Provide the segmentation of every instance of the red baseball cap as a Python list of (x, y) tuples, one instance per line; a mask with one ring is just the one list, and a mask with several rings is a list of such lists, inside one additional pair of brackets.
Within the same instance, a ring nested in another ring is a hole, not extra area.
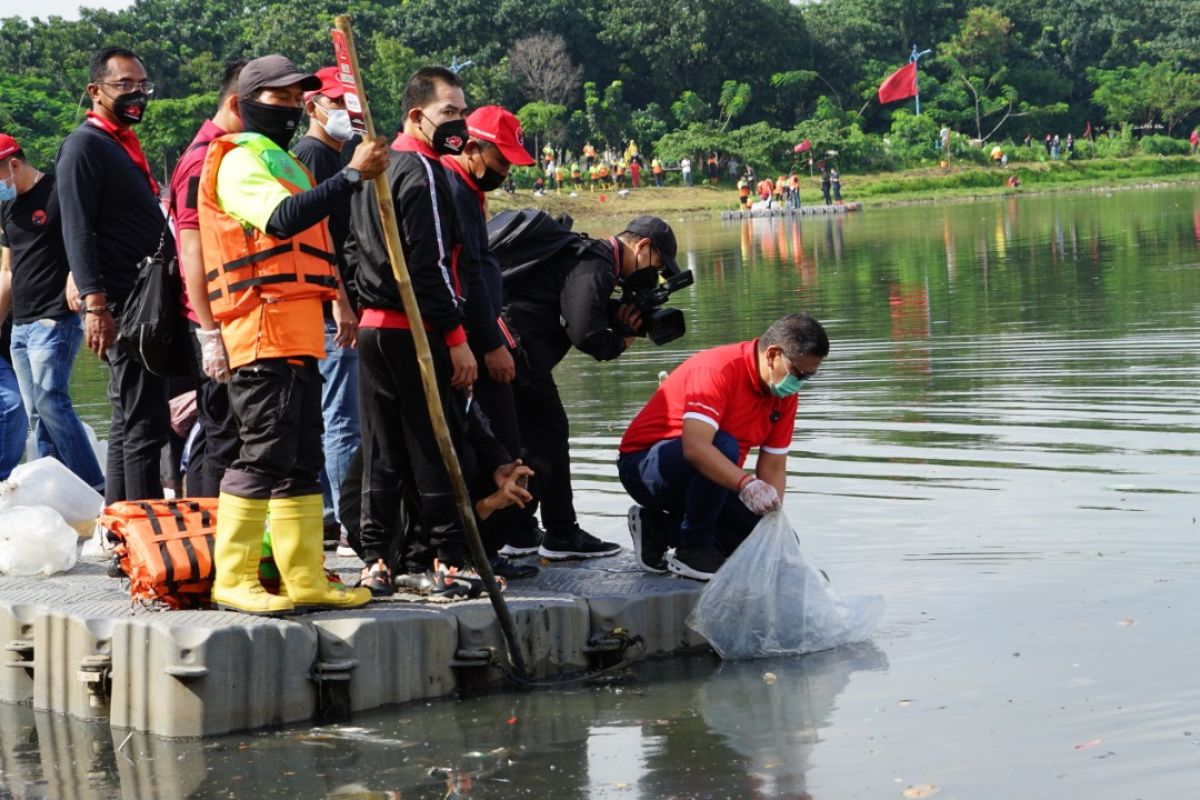
[(331, 99), (336, 99), (342, 97), (344, 93), (344, 88), (338, 67), (330, 66), (319, 70), (314, 74), (322, 81), (319, 89), (305, 92), (303, 98), (306, 101), (319, 94)]
[(12, 136), (0, 132), (0, 159), (8, 158), (17, 152), (21, 150), (20, 146)]
[(468, 132), (471, 137), (494, 144), (506, 160), (515, 166), (530, 166), (536, 162), (525, 148), (523, 132), (520, 122), (513, 113), (499, 106), (492, 105), (478, 108), (467, 117)]

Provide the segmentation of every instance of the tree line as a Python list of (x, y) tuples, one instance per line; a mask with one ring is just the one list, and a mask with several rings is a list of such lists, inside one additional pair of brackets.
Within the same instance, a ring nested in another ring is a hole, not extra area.
[[(147, 154), (161, 171), (169, 167), (215, 104), (215, 86), (225, 61), (280, 51), (308, 70), (332, 63), (328, 32), (335, 14), (352, 14), (371, 106), (382, 131), (399, 125), (403, 80), (417, 66), (431, 62), (460, 66), (472, 104), (499, 103), (517, 111), (530, 138), (579, 151), (584, 141), (619, 152), (633, 138), (644, 153), (670, 160), (716, 151), (764, 166), (787, 166), (793, 145), (807, 139), (818, 156), (835, 152), (842, 169), (890, 169), (939, 160), (942, 126), (952, 129), (951, 154), (982, 161), (980, 142), (1016, 142), (1050, 133), (1075, 133), (1083, 153), (1120, 154), (1137, 149), (1134, 134), (1152, 134), (1151, 151), (1186, 151), (1179, 138), (1200, 122), (1200, 5), (1193, 0), (905, 0), (703, 0), (145, 0), (120, 11), (84, 9), (79, 20), (5, 18), (0, 23), (0, 128), (18, 137), (35, 159), (48, 164), (60, 140), (82, 117), (88, 55), (105, 44), (126, 45), (141, 55), (157, 90), (140, 133)], [(882, 79), (906, 62), (913, 45), (933, 51), (920, 61), (921, 116), (914, 116), (911, 101), (881, 107), (874, 95)], [(1093, 145), (1083, 134), (1102, 130), (1109, 134)]]

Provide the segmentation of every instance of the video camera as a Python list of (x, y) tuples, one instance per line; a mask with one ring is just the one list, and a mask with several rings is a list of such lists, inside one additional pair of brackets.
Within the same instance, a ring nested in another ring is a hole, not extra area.
[(681, 337), (686, 331), (685, 319), (682, 310), (661, 308), (669, 299), (671, 294), (694, 283), (694, 273), (689, 269), (670, 276), (655, 287), (634, 292), (626, 289), (616, 305), (630, 304), (637, 309), (642, 319), (641, 329), (637, 331), (632, 330), (619, 321), (614, 324), (617, 332), (621, 336), (635, 335), (648, 337), (653, 344), (662, 345)]

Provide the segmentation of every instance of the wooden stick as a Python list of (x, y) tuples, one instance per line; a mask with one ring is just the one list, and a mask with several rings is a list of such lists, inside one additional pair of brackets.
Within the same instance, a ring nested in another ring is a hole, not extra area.
[[(373, 182), (392, 271), (410, 325), (419, 364), (426, 403), (440, 452), (452, 482), (457, 507), (474, 565), (483, 581), (503, 632), (510, 662), (519, 679), (528, 677), (523, 655), (510, 612), (495, 579), (480, 536), (463, 472), (452, 441), (441, 400), (429, 342), (404, 256), (393, 199), (386, 174), (377, 175)], [(368, 139), (375, 139), (376, 133), (364, 91), (349, 16), (342, 15), (335, 18), (335, 27), (344, 36)]]

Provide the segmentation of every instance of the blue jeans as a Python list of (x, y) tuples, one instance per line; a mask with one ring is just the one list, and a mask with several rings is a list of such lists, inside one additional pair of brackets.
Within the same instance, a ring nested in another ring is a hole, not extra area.
[(74, 313), (13, 326), (11, 352), (25, 408), (32, 426), (38, 457), (52, 456), (60, 461), (90, 486), (100, 489), (104, 486), (104, 478), (85, 428), (74, 409), (70, 395), (70, 384), (72, 369), (83, 338), (83, 330), (81, 318)]
[[(621, 455), (618, 460), (618, 472), (623, 485), (634, 500), (648, 509), (664, 513), (671, 517), (682, 518), (679, 533), (679, 545), (687, 547), (697, 547), (714, 544), (729, 556), (750, 533), (761, 518), (746, 508), (734, 492), (707, 479), (684, 457), (681, 438), (662, 440), (647, 450)], [(712, 443), (732, 462), (736, 464), (739, 453), (737, 441), (730, 433), (718, 431)]]
[(342, 484), (345, 479), (352, 458), (361, 441), (357, 400), (359, 354), (356, 348), (342, 348), (335, 345), (336, 325), (331, 319), (325, 319), (325, 336), (326, 358), (318, 362), (323, 381), (321, 406), (324, 426), (323, 443), (325, 466), (320, 474), (327, 519), (341, 521), (338, 507)]
[(20, 461), (24, 451), (28, 420), (23, 406), (16, 376), (7, 359), (0, 355), (0, 480), (7, 479), (12, 471)]

